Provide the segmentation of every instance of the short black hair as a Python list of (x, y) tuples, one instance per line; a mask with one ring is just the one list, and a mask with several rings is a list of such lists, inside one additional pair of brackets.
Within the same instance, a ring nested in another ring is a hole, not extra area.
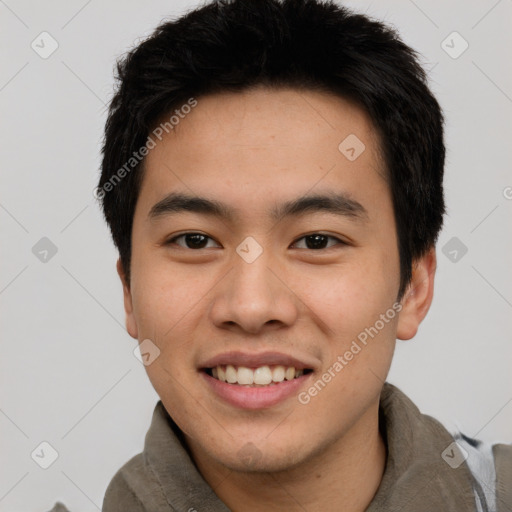
[(331, 1), (310, 0), (215, 0), (172, 20), (164, 22), (144, 41), (118, 60), (116, 77), (118, 85), (110, 104), (105, 129), (101, 175), (96, 193), (118, 250), (125, 275), (129, 284), (133, 217), (142, 179), (144, 160), (138, 150), (147, 144), (149, 134), (163, 115), (204, 95), (225, 92), (240, 92), (260, 85), (324, 91), (338, 95), (359, 105), (369, 116), (379, 136), (382, 156), (391, 193), (397, 230), (400, 270), (399, 300), (403, 295), (412, 276), (412, 263), (436, 244), (445, 211), (442, 185), (445, 154), (442, 110), (427, 85), (427, 78), (415, 51), (403, 43), (394, 29), (364, 15), (356, 13)]

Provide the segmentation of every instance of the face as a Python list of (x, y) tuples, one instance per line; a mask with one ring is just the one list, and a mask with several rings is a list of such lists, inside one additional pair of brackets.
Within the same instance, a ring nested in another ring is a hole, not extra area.
[(282, 470), (304, 463), (369, 425), (369, 411), (375, 412), (384, 380), (388, 372), (400, 323), (396, 300), (399, 287), (399, 260), (396, 230), (390, 192), (378, 150), (379, 141), (368, 117), (357, 106), (327, 93), (258, 88), (242, 93), (226, 93), (197, 98), (198, 104), (149, 153), (133, 223), (131, 281), (124, 289), (128, 332), (140, 341), (148, 340), (161, 351), (145, 370), (168, 412), (184, 433), (193, 453), (235, 470)]

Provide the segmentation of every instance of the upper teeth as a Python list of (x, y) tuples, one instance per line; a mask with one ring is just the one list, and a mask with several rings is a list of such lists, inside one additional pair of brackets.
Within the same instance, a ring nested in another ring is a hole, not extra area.
[(297, 370), (293, 367), (286, 367), (279, 365), (271, 367), (265, 365), (254, 369), (242, 366), (236, 367), (232, 365), (223, 365), (212, 368), (212, 376), (219, 380), (233, 384), (248, 385), (268, 385), (272, 383), (278, 383), (284, 380), (291, 380), (304, 374), (302, 370)]

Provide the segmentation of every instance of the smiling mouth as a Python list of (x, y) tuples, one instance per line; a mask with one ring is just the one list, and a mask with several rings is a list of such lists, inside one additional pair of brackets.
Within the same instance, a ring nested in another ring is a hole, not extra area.
[(249, 387), (261, 387), (277, 385), (285, 381), (290, 381), (296, 379), (312, 372), (312, 369), (297, 369), (292, 366), (287, 366), (278, 365), (270, 366), (266, 365), (255, 368), (251, 368), (243, 366), (227, 365), (218, 365), (218, 366), (203, 369), (207, 375), (224, 383)]

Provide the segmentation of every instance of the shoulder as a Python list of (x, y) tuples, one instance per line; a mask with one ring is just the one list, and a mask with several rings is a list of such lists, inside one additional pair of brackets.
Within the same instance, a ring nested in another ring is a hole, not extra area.
[(493, 447), (493, 452), (495, 460), (496, 476), (496, 484), (497, 508), (498, 512), (503, 512), (512, 510), (512, 444), (495, 444)]
[(479, 509), (484, 512), (510, 512), (512, 508), (512, 444), (492, 444), (468, 437), (461, 433), (455, 433), (453, 437), (463, 457), (471, 472), (473, 479), (473, 485)]
[(48, 512), (69, 512), (65, 505), (60, 502), (56, 502), (52, 509)]
[(102, 512), (124, 512), (128, 510), (131, 512), (145, 512), (146, 509), (138, 498), (136, 490), (131, 483), (132, 475), (143, 472), (139, 471), (143, 464), (142, 454), (138, 454), (133, 457), (127, 462), (115, 473), (106, 490), (103, 502)]

